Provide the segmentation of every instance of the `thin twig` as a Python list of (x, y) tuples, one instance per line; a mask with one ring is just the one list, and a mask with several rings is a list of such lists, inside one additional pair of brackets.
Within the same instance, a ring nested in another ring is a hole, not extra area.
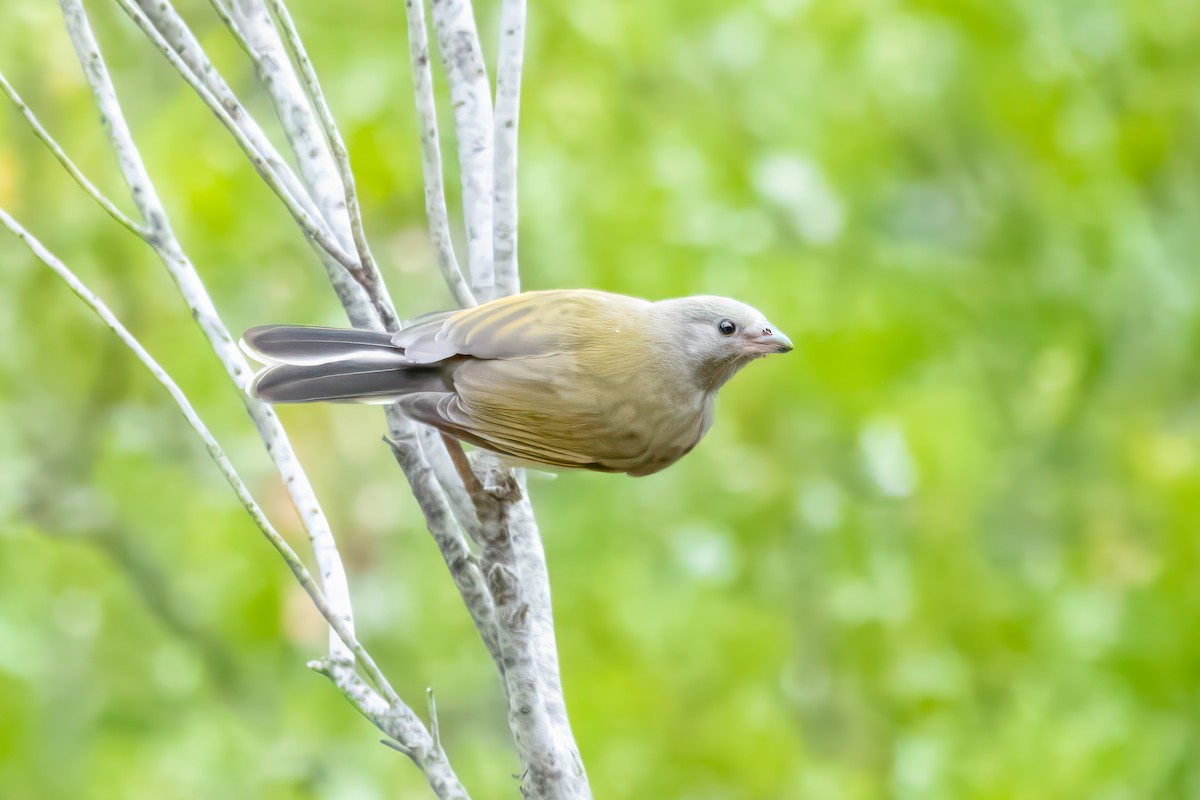
[[(232, 90), (211, 61), (193, 33), (169, 0), (137, 0), (138, 5), (181, 62), (208, 91), (210, 98), (197, 90), (198, 97), (211, 107), (211, 100), (215, 99), (227, 111), (253, 149), (241, 148), (251, 158), (257, 153), (277, 176), (285, 191), (291, 195), (318, 225), (326, 225), (321, 209), (305, 189), (293, 170)], [(234, 34), (241, 46), (249, 51), (251, 46), (235, 29)], [(333, 260), (337, 264), (340, 277), (344, 280), (350, 280), (343, 265)], [(329, 256), (310, 236), (309, 240), (323, 255)]]
[[(271, 170), (277, 174), (283, 186), (319, 225), (332, 225), (322, 201), (327, 194), (305, 186), (215, 68), (195, 36), (169, 0), (137, 0), (143, 11), (179, 57), (221, 105), (230, 110), (230, 114)], [(371, 299), (357, 276), (306, 233), (305, 237), (319, 258), (338, 297), (355, 327), (377, 328), (381, 325), (376, 300)], [(266, 70), (268, 63), (286, 62), (286, 58), (267, 59), (233, 20), (226, 6), (217, 6), (217, 13), (226, 23), (242, 48), (252, 57), (264, 82), (272, 89), (277, 88)], [(308, 156), (309, 146), (296, 147), (289, 136), (297, 162), (307, 181), (313, 159)], [(336, 228), (329, 228), (329, 234), (346, 249), (352, 246), (348, 238), (343, 242)], [(286, 127), (290, 116), (281, 113), (280, 118), (289, 134), (294, 132)], [(253, 153), (243, 149), (253, 162)], [(272, 91), (272, 99), (276, 98), (277, 92)]]
[(517, 249), (518, 219), (517, 184), (518, 128), (525, 31), (526, 0), (503, 0), (500, 23), (500, 40), (497, 71), (494, 136), (495, 180), (494, 197), (494, 251), (496, 294), (500, 296), (518, 293), (520, 289)]
[(258, 505), (220, 446), (193, 408), (183, 391), (98, 296), (93, 293), (68, 267), (4, 210), (0, 207), (0, 222), (22, 241), (39, 260), (59, 276), (69, 287), (126, 345), (168, 392), (194, 431), (205, 445), (211, 457), (259, 529), (280, 554), (322, 615), (356, 657), (368, 676), (392, 705), (403, 704), (374, 661), (331, 607), (314, 579), (295, 552), (275, 529)]
[(441, 745), (440, 734), (435, 695), (432, 687), (427, 687), (426, 691), (427, 695), (429, 719), (429, 731), (436, 747), (440, 749)]
[(230, 9), (222, 0), (209, 0), (215, 12), (231, 33), (245, 54), (253, 60), (257, 60), (259, 55), (247, 38), (234, 18)]
[(410, 58), (422, 155), (422, 166), (425, 189), (425, 205), (430, 232), (443, 278), (459, 306), (468, 307), (477, 305), (477, 300), (464, 277), (455, 254), (450, 228), (443, 178), (443, 169), (432, 75), (424, 11), (424, 0), (405, 0)]
[(145, 239), (148, 232), (118, 209), (112, 201), (108, 198), (83, 174), (60, 146), (49, 134), (2, 73), (0, 73), (0, 87), (23, 115), (34, 133), (51, 152), (79, 186), (101, 206), (114, 220), (139, 237)]

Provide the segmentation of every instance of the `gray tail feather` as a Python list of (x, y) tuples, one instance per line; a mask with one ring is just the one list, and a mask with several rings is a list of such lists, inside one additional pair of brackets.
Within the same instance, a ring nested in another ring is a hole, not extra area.
[(406, 394), (431, 391), (446, 392), (448, 388), (439, 368), (426, 367), (382, 367), (375, 363), (351, 359), (336, 363), (307, 366), (281, 364), (266, 368), (255, 377), (250, 387), (250, 393), (257, 398), (272, 403), (341, 402), (376, 403), (389, 403)]
[(270, 325), (251, 328), (244, 334), (240, 343), (243, 350), (256, 359), (268, 364), (314, 365), (335, 362), (350, 358), (371, 358), (383, 363), (404, 364), (403, 350), (392, 345), (389, 334), (365, 330), (283, 325)]
[(277, 325), (252, 328), (244, 336), (240, 345), (253, 357), (269, 365), (254, 377), (249, 389), (250, 395), (272, 403), (340, 402), (385, 403), (414, 391), (447, 391), (446, 383), (439, 368), (413, 365), (406, 361), (403, 350), (392, 345), (388, 334), (370, 331)]

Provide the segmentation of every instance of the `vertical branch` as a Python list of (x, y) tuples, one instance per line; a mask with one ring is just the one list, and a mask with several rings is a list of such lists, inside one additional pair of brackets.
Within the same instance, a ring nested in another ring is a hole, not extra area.
[(422, 155), (422, 164), (427, 218), (440, 269), (447, 284), (460, 307), (475, 306), (477, 302), (461, 271), (453, 248), (443, 181), (443, 169), (424, 11), (424, 0), (405, 0), (411, 65)]
[(495, 169), (494, 206), (494, 251), (496, 294), (500, 296), (514, 294), (520, 290), (517, 250), (518, 219), (517, 188), (518, 125), (520, 101), (520, 86), (524, 53), (526, 0), (502, 0), (500, 42), (497, 69), (494, 144)]
[[(494, 602), (513, 734), (526, 772), (522, 787), (529, 798), (591, 798), (583, 763), (570, 728), (563, 699), (553, 626), (548, 573), (538, 528), (516, 472), (485, 462), (486, 488), (475, 476), (456, 442), (448, 448), (474, 505), (478, 523), (474, 538), (483, 544), (483, 570)], [(481, 300), (520, 290), (517, 269), (517, 140), (520, 82), (524, 48), (525, 0), (502, 0), (500, 53), (497, 74), (496, 116), (493, 120), (484, 68), (470, 0), (429, 0), (454, 108), (473, 289)], [(479, 253), (477, 234), (483, 231), (492, 237), (487, 253)], [(409, 3), (410, 43), (413, 35), (414, 3)], [(491, 195), (481, 196), (481, 185)]]
[(398, 464), (402, 469), (425, 518), (427, 526), (437, 545), (486, 647), (502, 671), (502, 657), (498, 642), (498, 632), (492, 596), (488, 593), (478, 562), (472, 555), (446, 495), (439, 486), (438, 480), (418, 441), (415, 426), (394, 407), (389, 407), (387, 414), (389, 429), (386, 439)]
[(493, 164), (492, 152), (493, 118), (490, 90), (470, 0), (431, 0), (431, 15), (449, 85), (456, 126), (463, 198), (463, 212), (467, 235), (471, 288), (479, 300), (491, 299), (494, 282), (493, 255), (493, 210), (492, 206)]

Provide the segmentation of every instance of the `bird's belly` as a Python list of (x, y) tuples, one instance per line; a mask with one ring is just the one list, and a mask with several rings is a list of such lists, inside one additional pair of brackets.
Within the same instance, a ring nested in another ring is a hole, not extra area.
[(683, 398), (666, 398), (648, 395), (643, 391), (618, 396), (596, 419), (596, 426), (607, 446), (598, 461), (604, 468), (629, 472), (634, 475), (649, 474), (670, 465), (691, 450), (708, 429), (706, 404)]
[(601, 371), (580, 369), (578, 365), (554, 357), (521, 361), (474, 362), (461, 369), (455, 380), (457, 391), (468, 411), (492, 437), (519, 439), (523, 446), (533, 444), (558, 458), (564, 453), (578, 455), (579, 466), (638, 475), (659, 471), (690, 451), (708, 429), (709, 403), (703, 395), (666, 396), (649, 390), (645, 379), (636, 375), (613, 375)]

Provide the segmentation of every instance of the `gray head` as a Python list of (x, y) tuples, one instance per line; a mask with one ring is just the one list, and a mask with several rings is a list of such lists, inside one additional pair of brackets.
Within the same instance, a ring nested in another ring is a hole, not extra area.
[(716, 390), (743, 366), (753, 360), (774, 353), (785, 353), (793, 349), (791, 341), (756, 309), (733, 299), (717, 296), (695, 296), (662, 301), (655, 304), (657, 310), (672, 321), (672, 329), (684, 332), (675, 345), (694, 368), (698, 379), (705, 387)]

